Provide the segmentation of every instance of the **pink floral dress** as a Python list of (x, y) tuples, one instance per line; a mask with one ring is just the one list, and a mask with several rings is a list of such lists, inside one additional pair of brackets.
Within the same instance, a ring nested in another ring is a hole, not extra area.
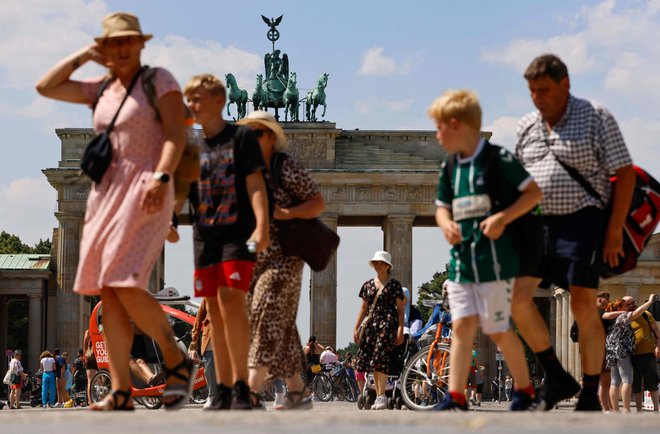
[[(148, 214), (140, 209), (140, 200), (160, 159), (165, 137), (164, 130), (146, 96), (140, 78), (123, 106), (110, 136), (113, 149), (113, 161), (99, 184), (93, 184), (88, 197), (80, 247), (80, 257), (73, 291), (86, 295), (99, 295), (101, 287), (126, 288), (136, 287), (146, 290), (153, 266), (163, 247), (172, 213), (174, 197), (172, 185), (160, 212)], [(94, 129), (98, 132), (103, 131), (110, 122), (123, 98), (127, 89), (116, 79), (105, 91), (99, 100), (93, 116)], [(164, 69), (159, 69), (155, 75), (156, 100), (170, 92), (181, 93), (180, 87), (172, 75)], [(82, 87), (91, 105), (96, 98), (96, 93), (105, 77), (97, 77), (83, 82)]]

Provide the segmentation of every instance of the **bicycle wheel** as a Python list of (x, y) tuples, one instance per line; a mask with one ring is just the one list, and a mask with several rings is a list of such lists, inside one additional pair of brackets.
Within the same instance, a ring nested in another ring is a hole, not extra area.
[(333, 394), (333, 389), (331, 379), (325, 375), (318, 375), (313, 379), (312, 389), (316, 397), (321, 401), (328, 401), (332, 398)]
[(143, 396), (145, 397), (141, 397), (140, 402), (142, 405), (148, 409), (153, 410), (159, 409), (163, 404), (162, 401), (162, 396)]
[(199, 404), (203, 404), (205, 403), (209, 393), (208, 387), (207, 386), (203, 386), (203, 387), (193, 390), (192, 394), (190, 399), (192, 403)]
[[(443, 400), (448, 391), (448, 379), (450, 366), (449, 361), (450, 347), (445, 344), (438, 344), (432, 349), (430, 345), (423, 348), (409, 359), (402, 372), (401, 379), (402, 397), (405, 404), (408, 408), (416, 410), (426, 410)], [(432, 352), (429, 366), (428, 362), (430, 350)]]
[(106, 396), (112, 389), (111, 379), (109, 374), (110, 373), (104, 370), (99, 370), (94, 376), (91, 381), (90, 390), (90, 398), (92, 403), (96, 403), (102, 401)]
[(342, 395), (344, 400), (348, 402), (356, 402), (358, 394), (357, 391), (357, 385), (353, 386), (352, 382), (350, 380), (346, 375), (339, 379), (338, 390)]

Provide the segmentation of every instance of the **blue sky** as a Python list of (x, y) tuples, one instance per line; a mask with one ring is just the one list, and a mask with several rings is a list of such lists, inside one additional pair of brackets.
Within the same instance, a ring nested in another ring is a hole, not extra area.
[[(299, 88), (311, 88), (321, 73), (329, 73), (327, 119), (343, 129), (432, 129), (425, 112), (432, 99), (448, 88), (472, 88), (479, 93), (484, 112), (483, 129), (493, 131), (493, 141), (512, 148), (516, 121), (533, 108), (521, 73), (532, 58), (544, 52), (555, 52), (568, 63), (573, 94), (603, 103), (617, 118), (635, 161), (660, 178), (656, 141), (660, 134), (660, 46), (656, 43), (660, 20), (660, 1), (569, 1), (547, 2), (523, 0), (482, 1), (427, 1), (393, 2), (371, 1), (263, 1), (241, 2), (195, 1), (29, 0), (3, 3), (0, 21), (0, 127), (3, 133), (3, 156), (0, 160), (0, 229), (14, 233), (30, 244), (51, 236), (57, 197), (40, 170), (56, 166), (61, 154), (55, 128), (91, 126), (88, 108), (46, 100), (37, 96), (33, 85), (50, 66), (64, 56), (92, 42), (92, 37), (99, 34), (104, 14), (122, 9), (139, 15), (144, 32), (155, 34), (144, 52), (144, 63), (169, 68), (182, 84), (195, 73), (235, 74), (240, 87), (253, 91), (255, 73), (263, 73), (263, 55), (271, 49), (260, 14), (273, 18), (284, 14), (277, 47), (289, 55), (291, 71), (297, 71)], [(371, 275), (365, 261), (382, 245), (380, 229), (342, 229), (339, 256), (338, 311), (338, 345), (344, 346), (350, 337), (357, 310), (359, 285)], [(444, 268), (448, 248), (437, 229), (414, 230), (415, 262), (413, 272), (413, 288), (430, 279), (434, 271)], [(189, 293), (191, 245), (183, 242), (167, 249), (166, 283)], [(308, 335), (308, 293), (305, 280), (299, 319), (302, 335)], [(101, 73), (101, 69), (87, 65), (75, 76), (84, 77)]]

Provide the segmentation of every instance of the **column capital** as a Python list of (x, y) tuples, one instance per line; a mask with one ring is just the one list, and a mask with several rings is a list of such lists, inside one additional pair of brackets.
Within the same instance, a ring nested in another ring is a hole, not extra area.
[(69, 221), (73, 221), (75, 222), (80, 221), (85, 218), (84, 217), (84, 213), (82, 212), (75, 212), (68, 211), (70, 212), (54, 212), (55, 216), (59, 222)]
[(385, 222), (398, 223), (411, 223), (413, 222), (415, 218), (415, 214), (388, 214), (385, 218)]

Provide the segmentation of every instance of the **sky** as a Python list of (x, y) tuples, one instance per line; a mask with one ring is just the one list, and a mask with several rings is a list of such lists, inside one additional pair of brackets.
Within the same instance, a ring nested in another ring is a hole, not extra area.
[[(143, 63), (170, 69), (182, 85), (193, 75), (209, 71), (221, 77), (232, 71), (241, 87), (253, 91), (256, 73), (263, 73), (263, 55), (272, 50), (261, 15), (272, 17), (283, 15), (277, 48), (289, 55), (290, 71), (296, 71), (300, 90), (311, 88), (322, 73), (329, 73), (326, 121), (335, 122), (339, 129), (428, 130), (434, 128), (425, 111), (433, 99), (448, 88), (469, 88), (478, 92), (484, 114), (483, 129), (493, 133), (492, 142), (513, 148), (518, 118), (534, 109), (522, 73), (535, 56), (548, 52), (558, 54), (568, 65), (573, 95), (602, 103), (617, 119), (634, 161), (658, 178), (660, 174), (657, 139), (660, 134), (660, 46), (657, 42), (660, 25), (660, 0), (540, 1), (519, 0), (479, 1), (418, 0), (409, 2), (355, 1), (335, 0), (331, 2), (285, 0), (240, 2), (152, 0), (27, 0), (1, 2), (0, 13), (0, 128), (3, 134), (0, 163), (0, 229), (18, 235), (28, 245), (50, 237), (56, 222), (56, 193), (40, 171), (58, 166), (61, 146), (54, 129), (91, 127), (91, 115), (88, 107), (42, 99), (33, 88), (38, 79), (59, 59), (93, 42), (93, 37), (101, 34), (101, 20), (108, 12), (129, 11), (139, 16), (144, 32), (154, 34), (143, 53)], [(361, 284), (374, 274), (366, 263), (375, 250), (382, 249), (382, 231), (375, 228), (338, 228), (342, 241), (338, 251), (338, 305), (337, 346), (343, 347), (350, 341), (360, 301), (357, 296)], [(448, 246), (437, 228), (414, 228), (413, 291), (447, 263)], [(181, 293), (191, 294), (192, 252), (189, 228), (182, 228), (182, 242), (166, 247), (166, 285), (178, 288)], [(304, 275), (298, 322), (303, 339), (309, 334), (309, 272)], [(90, 64), (75, 72), (74, 79), (102, 74), (103, 70)]]

